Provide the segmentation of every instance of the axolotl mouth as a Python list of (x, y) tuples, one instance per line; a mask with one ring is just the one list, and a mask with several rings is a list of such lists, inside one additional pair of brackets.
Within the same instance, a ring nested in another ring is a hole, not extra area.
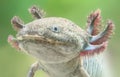
[(54, 45), (64, 45), (68, 43), (66, 43), (61, 41), (55, 40), (49, 38), (43, 37), (45, 36), (35, 35), (22, 35), (24, 36), (19, 36), (18, 35), (17, 40), (21, 41), (25, 40), (29, 40), (38, 42), (43, 43), (48, 43)]

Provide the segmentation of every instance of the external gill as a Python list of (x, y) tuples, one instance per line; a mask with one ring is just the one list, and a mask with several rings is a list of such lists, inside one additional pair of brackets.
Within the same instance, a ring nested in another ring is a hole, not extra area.
[(12, 24), (14, 29), (17, 31), (18, 31), (24, 27), (24, 23), (18, 16), (14, 16), (11, 20), (11, 24)]
[(87, 24), (87, 32), (91, 35), (97, 35), (99, 32), (99, 27), (101, 26), (100, 21), (101, 23), (101, 13), (100, 15), (101, 12), (99, 8), (97, 11), (96, 9), (96, 11), (91, 13), (88, 17)]
[(89, 40), (91, 44), (96, 44), (94, 45), (101, 44), (109, 39), (109, 38), (112, 34), (113, 33), (114, 23), (113, 25), (112, 21), (109, 20), (107, 24), (107, 27), (103, 30), (105, 31), (103, 31), (97, 35), (90, 37), (90, 40)]
[(20, 50), (18, 40), (11, 35), (8, 36), (8, 42), (12, 45), (10, 46), (14, 46), (12, 47), (18, 50)]
[(83, 49), (80, 54), (81, 56), (90, 55), (99, 54), (99, 53), (104, 51), (107, 46), (107, 42), (105, 42), (99, 45), (94, 45), (87, 43), (85, 44), (87, 45), (84, 45)]
[(39, 9), (37, 6), (33, 6), (27, 10), (29, 10), (29, 11), (33, 16), (34, 17), (37, 19), (40, 19), (44, 17), (45, 15), (45, 14), (44, 10)]
[[(18, 31), (24, 27), (24, 23), (18, 16), (14, 16), (11, 20), (11, 24), (12, 24), (14, 29), (17, 31)], [(40, 19), (44, 17), (45, 13), (44, 11), (40, 9), (35, 6), (32, 6), (29, 10), (29, 11), (35, 18)]]
[(87, 40), (85, 40), (85, 44), (83, 45), (83, 49), (82, 49), (80, 54), (83, 55), (89, 55), (87, 54), (92, 55), (93, 55), (93, 54), (102, 52), (106, 49), (107, 45), (107, 42), (109, 38), (112, 34), (113, 33), (114, 25), (112, 22), (112, 21), (109, 20), (107, 24), (107, 27), (101, 32), (99, 32), (99, 28), (101, 24), (99, 23), (101, 22), (100, 19), (101, 21), (100, 10), (96, 10), (95, 12), (91, 13), (89, 17), (88, 18), (87, 27), (88, 25), (87, 30), (88, 34), (90, 34), (90, 37), (89, 35)]

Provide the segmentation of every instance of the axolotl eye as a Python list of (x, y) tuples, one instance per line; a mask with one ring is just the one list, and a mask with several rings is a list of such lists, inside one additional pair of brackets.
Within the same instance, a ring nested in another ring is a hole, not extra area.
[(50, 30), (53, 32), (57, 33), (61, 32), (61, 27), (57, 25), (54, 25), (50, 27)]

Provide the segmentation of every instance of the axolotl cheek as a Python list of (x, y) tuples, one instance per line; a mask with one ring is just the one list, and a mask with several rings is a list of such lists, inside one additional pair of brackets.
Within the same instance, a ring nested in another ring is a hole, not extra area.
[(38, 30), (32, 28), (34, 28), (34, 25), (28, 25), (26, 24), (22, 27), (24, 28), (22, 28), (18, 31), (18, 35), (24, 36), (25, 35), (35, 35), (37, 33), (34, 33)]
[(26, 35), (27, 33), (26, 34), (27, 30), (24, 28), (22, 28), (22, 29), (18, 31), (17, 36), (18, 37)]

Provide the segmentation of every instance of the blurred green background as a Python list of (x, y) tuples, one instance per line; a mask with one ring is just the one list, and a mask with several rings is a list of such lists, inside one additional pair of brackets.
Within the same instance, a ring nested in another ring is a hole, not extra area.
[[(102, 17), (105, 23), (108, 18), (113, 20), (116, 26), (115, 33), (111, 40), (110, 40), (108, 48), (109, 52), (110, 60), (111, 60), (111, 64), (113, 67), (115, 71), (116, 77), (120, 77), (120, 31), (120, 0), (0, 0), (0, 77), (26, 77), (27, 72), (31, 64), (35, 62), (36, 60), (37, 59), (33, 58), (30, 56), (20, 52), (18, 52), (10, 46), (7, 42), (7, 38), (9, 34), (11, 34), (15, 35), (16, 33), (12, 28), (10, 21), (13, 16), (17, 15), (27, 23), (33, 20), (31, 16), (28, 12), (28, 8), (32, 6), (33, 5), (37, 5), (45, 10), (47, 14), (47, 16), (54, 16), (63, 17), (67, 18), (71, 20), (82, 27), (83, 28), (85, 28), (86, 22), (87, 17), (89, 13), (93, 10), (98, 9), (98, 8), (102, 10)], [(36, 76), (34, 77), (45, 77), (46, 75), (42, 72), (37, 72)]]

